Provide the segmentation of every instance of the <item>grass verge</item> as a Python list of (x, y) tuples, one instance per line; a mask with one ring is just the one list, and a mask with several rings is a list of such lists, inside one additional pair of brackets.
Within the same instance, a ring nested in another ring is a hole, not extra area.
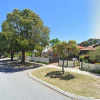
[(60, 88), (61, 89), (74, 94), (88, 97), (95, 97), (96, 99), (100, 99), (100, 79), (98, 78), (96, 78), (89, 76), (79, 74), (70, 72), (65, 72), (64, 76), (62, 72), (63, 71), (53, 68), (42, 68), (44, 69), (39, 69), (32, 72), (32, 75), (42, 80), (47, 82)]

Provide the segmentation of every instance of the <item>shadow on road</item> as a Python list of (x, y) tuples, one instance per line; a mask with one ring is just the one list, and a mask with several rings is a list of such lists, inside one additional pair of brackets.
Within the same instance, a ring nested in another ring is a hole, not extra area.
[(49, 76), (51, 78), (60, 78), (62, 80), (68, 80), (76, 78), (76, 77), (67, 72), (66, 71), (64, 75), (62, 71), (53, 71), (51, 72), (46, 74), (45, 76)]
[(26, 70), (33, 69), (40, 67), (42, 67), (42, 65), (36, 64), (31, 64), (31, 66), (19, 66), (20, 63), (16, 64), (18, 63), (12, 64), (8, 62), (2, 61), (0, 61), (0, 72), (8, 73), (12, 73)]

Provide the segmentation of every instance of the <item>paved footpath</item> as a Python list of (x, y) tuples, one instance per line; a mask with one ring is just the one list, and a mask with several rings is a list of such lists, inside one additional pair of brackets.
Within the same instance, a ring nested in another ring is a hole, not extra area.
[(33, 80), (28, 76), (28, 72), (32, 71), (30, 70), (23, 71), (13, 72), (1, 72), (1, 67), (4, 67), (8, 65), (6, 64), (4, 64), (1, 60), (0, 63), (0, 100), (71, 100), (71, 98), (65, 96), (45, 86), (40, 83), (37, 83), (39, 82)]
[[(98, 78), (100, 78), (100, 74), (91, 73), (91, 72), (82, 71), (78, 69), (72, 68), (64, 68), (67, 72), (68, 71), (81, 74), (90, 76)], [(49, 65), (45, 65), (48, 67), (57, 68), (58, 69), (62, 69), (62, 67), (60, 67), (56, 65), (51, 64)]]

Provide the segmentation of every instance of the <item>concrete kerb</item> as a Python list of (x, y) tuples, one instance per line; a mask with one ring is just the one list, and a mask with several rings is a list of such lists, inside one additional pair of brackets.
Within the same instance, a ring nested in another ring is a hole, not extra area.
[(85, 100), (100, 100), (98, 99), (94, 99), (94, 97), (86, 97), (73, 94), (65, 91), (51, 84), (41, 80), (37, 78), (32, 75), (32, 72), (30, 72), (29, 75), (31, 78), (46, 86), (64, 95), (71, 98), (72, 99)]

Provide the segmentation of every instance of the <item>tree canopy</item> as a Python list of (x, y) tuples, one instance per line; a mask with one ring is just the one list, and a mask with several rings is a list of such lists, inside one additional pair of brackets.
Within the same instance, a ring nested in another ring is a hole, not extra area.
[(15, 34), (9, 31), (7, 31), (7, 34), (4, 30), (2, 33), (1, 31), (0, 38), (0, 44), (2, 51), (3, 52), (12, 54), (11, 55), (11, 60), (13, 60), (14, 53), (18, 51), (19, 47), (18, 49), (19, 45), (19, 44)]
[(72, 40), (69, 40), (68, 43), (66, 41), (60, 42), (54, 45), (53, 48), (54, 53), (60, 55), (58, 56), (63, 58), (63, 63), (62, 70), (64, 75), (64, 59), (71, 55), (78, 55), (79, 53), (79, 49), (76, 45), (76, 41)]
[(49, 37), (50, 29), (46, 26), (44, 26), (44, 24), (40, 17), (38, 16), (40, 15), (34, 14), (36, 13), (28, 9), (26, 9), (22, 10), (22, 11), (18, 9), (14, 9), (13, 12), (7, 14), (7, 18), (2, 24), (2, 32), (5, 32), (7, 34), (9, 31), (12, 34), (16, 35), (12, 37), (16, 37), (18, 39), (19, 47), (18, 46), (19, 50), (23, 51), (22, 52), (22, 62), (25, 62), (25, 52), (28, 51), (32, 50), (32, 51), (34, 50), (36, 45), (40, 45), (40, 46), (44, 47), (49, 44)]
[(66, 41), (60, 42), (58, 43), (53, 46), (54, 53), (58, 54), (60, 57), (63, 57), (63, 54), (66, 58), (67, 57), (70, 55), (78, 55), (80, 51), (78, 47), (76, 45), (76, 41), (72, 40), (69, 40), (68, 43)]
[(98, 39), (94, 38), (94, 39), (91, 38), (86, 41), (84, 41), (80, 43), (78, 43), (78, 45), (82, 45), (80, 44), (82, 43), (84, 47), (89, 46), (95, 44), (100, 43), (100, 39)]
[(57, 38), (50, 40), (50, 45), (52, 46), (60, 42), (61, 41)]

